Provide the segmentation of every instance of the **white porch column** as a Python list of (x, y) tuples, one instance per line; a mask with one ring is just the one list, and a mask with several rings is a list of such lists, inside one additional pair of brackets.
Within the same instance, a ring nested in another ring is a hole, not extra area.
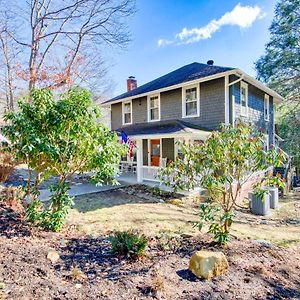
[(143, 169), (142, 171), (143, 161), (143, 144), (142, 139), (138, 139), (136, 140), (137, 154), (137, 182), (140, 183), (143, 181), (143, 177), (142, 175)]
[(187, 144), (189, 144), (190, 140), (190, 137), (184, 137), (184, 142)]

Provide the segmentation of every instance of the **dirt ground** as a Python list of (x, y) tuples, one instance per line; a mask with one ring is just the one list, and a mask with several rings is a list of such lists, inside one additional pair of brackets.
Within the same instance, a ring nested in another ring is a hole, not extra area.
[[(201, 235), (190, 225), (197, 220), (197, 203), (191, 199), (184, 202), (176, 201), (171, 204), (165, 195), (154, 195), (131, 187), (113, 191), (78, 197), (68, 219), (68, 224), (61, 233), (48, 233), (28, 226), (20, 215), (1, 204), (0, 209), (0, 299), (152, 299), (300, 299), (300, 218), (299, 195), (295, 194), (283, 200), (279, 210), (266, 217), (256, 217), (241, 209), (237, 214), (237, 220), (231, 240), (227, 248), (221, 249), (213, 245), (206, 234)], [(150, 239), (146, 257), (141, 260), (133, 262), (113, 256), (110, 252), (108, 237), (112, 230), (136, 227), (142, 229)], [(194, 252), (201, 249), (210, 249), (224, 251), (230, 266), (228, 274), (209, 281), (198, 279), (188, 271), (188, 260)], [(47, 256), (50, 250), (56, 250), (60, 257), (57, 262), (51, 263)]]

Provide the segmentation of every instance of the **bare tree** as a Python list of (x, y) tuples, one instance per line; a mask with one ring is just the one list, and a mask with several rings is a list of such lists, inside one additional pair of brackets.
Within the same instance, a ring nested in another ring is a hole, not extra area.
[[(24, 49), (20, 58), (20, 68), (17, 75), (27, 82), (29, 91), (36, 87), (60, 88), (76, 83), (88, 85), (96, 78), (100, 79), (105, 73), (105, 60), (100, 53), (108, 45), (116, 45), (123, 48), (130, 41), (125, 19), (135, 11), (135, 5), (134, 0), (35, 0), (20, 1), (16, 0), (8, 4), (5, 0), (1, 5), (6, 11), (8, 6), (13, 15), (10, 26), (6, 26), (6, 34), (18, 45)], [(11, 28), (18, 28), (14, 32)]]
[(0, 46), (2, 57), (3, 69), (4, 73), (2, 75), (2, 82), (5, 96), (6, 100), (6, 108), (9, 110), (13, 111), (14, 109), (14, 102), (13, 73), (13, 69), (11, 57), (11, 49), (9, 46), (9, 38), (5, 32), (1, 32), (0, 35)]
[(0, 12), (0, 59), (1, 63), (0, 72), (0, 90), (1, 108), (4, 108), (4, 111), (13, 111), (16, 106), (16, 102), (15, 98), (17, 91), (18, 80), (17, 71), (19, 63), (18, 62), (18, 57), (21, 53), (19, 48), (11, 37), (11, 34), (9, 34), (8, 25), (8, 20), (10, 19), (10, 15), (6, 12)]

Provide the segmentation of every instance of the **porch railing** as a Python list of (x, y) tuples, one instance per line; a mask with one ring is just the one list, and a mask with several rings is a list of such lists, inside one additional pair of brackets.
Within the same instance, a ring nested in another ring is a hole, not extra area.
[(158, 175), (159, 173), (159, 169), (161, 168), (154, 166), (142, 166), (141, 169), (142, 175), (142, 179), (145, 180), (151, 181), (160, 182)]

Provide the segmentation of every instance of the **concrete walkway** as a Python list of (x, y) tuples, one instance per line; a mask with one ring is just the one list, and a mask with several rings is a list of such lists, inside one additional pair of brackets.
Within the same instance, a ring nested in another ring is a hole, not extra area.
[[(120, 185), (116, 186), (108, 185), (96, 186), (95, 184), (87, 183), (79, 183), (71, 185), (69, 192), (69, 195), (73, 197), (73, 196), (77, 196), (81, 195), (94, 193), (112, 190), (121, 187), (125, 186), (130, 185), (130, 183), (120, 182)], [(40, 191), (40, 195), (39, 199), (42, 201), (48, 201), (51, 195), (50, 191), (47, 189), (41, 189)]]
[[(137, 184), (136, 174), (127, 173), (120, 175), (117, 179), (121, 185), (116, 186), (108, 185), (97, 186), (91, 183), (73, 183), (70, 188), (69, 195), (73, 197), (76, 196), (95, 193), (112, 190), (121, 187)], [(145, 181), (141, 183), (150, 187), (157, 187), (166, 192), (171, 192), (173, 189), (157, 182)], [(50, 191), (47, 189), (40, 189), (40, 195), (39, 199), (42, 201), (48, 201), (51, 195)], [(192, 191), (183, 191), (177, 192), (185, 196), (189, 196), (201, 194), (204, 190), (199, 188)]]

